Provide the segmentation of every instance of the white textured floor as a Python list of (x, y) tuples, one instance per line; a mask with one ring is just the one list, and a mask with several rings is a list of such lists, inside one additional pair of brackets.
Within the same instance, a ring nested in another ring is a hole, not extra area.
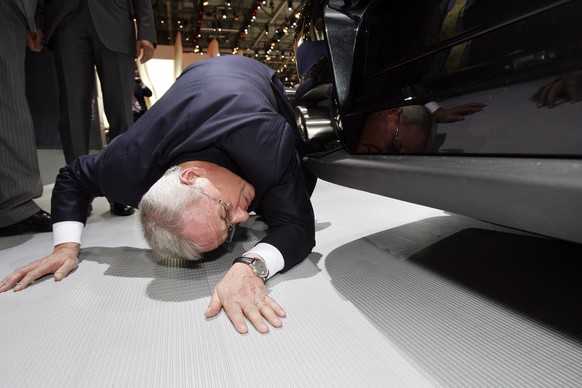
[[(203, 317), (213, 287), (234, 258), (263, 235), (261, 224), (255, 221), (237, 230), (238, 243), (196, 264), (180, 261), (153, 262), (139, 229), (137, 216), (111, 218), (106, 201), (97, 198), (85, 231), (79, 268), (59, 284), (47, 277), (21, 292), (0, 294), (0, 386), (5, 387), (461, 387), (477, 386), (492, 387), (581, 387), (582, 381), (582, 246), (517, 233), (460, 216), (336, 186), (320, 181), (312, 198), (317, 218), (317, 247), (302, 264), (268, 281), (271, 294), (289, 313), (282, 328), (263, 336), (253, 331), (246, 335), (236, 334), (224, 312), (209, 321)], [(51, 251), (50, 233), (0, 238), (0, 276)], [(48, 210), (51, 188), (48, 184), (40, 204)]]

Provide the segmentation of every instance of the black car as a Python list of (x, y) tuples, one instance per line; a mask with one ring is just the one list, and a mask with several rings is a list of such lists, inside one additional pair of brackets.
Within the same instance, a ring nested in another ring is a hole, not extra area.
[[(575, 242), (582, 243), (582, 101), (582, 64), (581, 1), (567, 0), (377, 0), (368, 1), (315, 0), (307, 2), (297, 29), (296, 53), (298, 69), (303, 81), (295, 93), (298, 121), (302, 134), (314, 147), (306, 159), (307, 167), (320, 178), (341, 185), (469, 216), (493, 223)], [(423, 128), (407, 125), (410, 108), (429, 116)]]

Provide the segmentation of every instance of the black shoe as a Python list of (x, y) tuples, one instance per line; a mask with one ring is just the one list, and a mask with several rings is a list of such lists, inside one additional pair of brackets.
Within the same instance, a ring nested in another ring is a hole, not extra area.
[(119, 203), (114, 202), (110, 203), (110, 212), (115, 215), (120, 216), (128, 216), (134, 213), (135, 209), (132, 207), (128, 205), (121, 204)]
[(50, 232), (52, 231), (51, 215), (43, 210), (41, 210), (36, 213), (20, 222), (7, 226), (0, 228), (0, 236), (10, 236), (23, 234), (27, 233)]

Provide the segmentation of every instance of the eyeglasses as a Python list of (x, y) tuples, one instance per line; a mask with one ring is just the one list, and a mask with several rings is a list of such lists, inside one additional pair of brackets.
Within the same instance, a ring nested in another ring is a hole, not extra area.
[(227, 203), (220, 199), (214, 198), (210, 196), (201, 190), (199, 189), (195, 189), (200, 193), (210, 199), (214, 201), (224, 208), (225, 214), (224, 220), (227, 225), (227, 237), (225, 242), (229, 243), (233, 240), (235, 229), (235, 225), (228, 218), (228, 216), (231, 206), (229, 203)]

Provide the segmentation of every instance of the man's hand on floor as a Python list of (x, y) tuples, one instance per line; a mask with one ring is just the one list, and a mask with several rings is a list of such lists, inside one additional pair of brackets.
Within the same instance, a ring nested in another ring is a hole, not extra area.
[(265, 320), (275, 327), (282, 327), (282, 319), (287, 313), (269, 295), (262, 279), (253, 273), (252, 269), (244, 263), (235, 263), (224, 277), (216, 286), (205, 314), (207, 318), (216, 316), (223, 308), (237, 331), (242, 334), (248, 333), (248, 327), (245, 318), (249, 320), (256, 330), (262, 333), (266, 333), (270, 330)]
[(52, 254), (13, 271), (0, 282), (0, 293), (13, 288), (14, 291), (20, 291), (38, 279), (53, 272), (55, 281), (60, 281), (78, 266), (78, 256), (80, 249), (80, 244), (74, 243), (64, 243), (55, 247)]

